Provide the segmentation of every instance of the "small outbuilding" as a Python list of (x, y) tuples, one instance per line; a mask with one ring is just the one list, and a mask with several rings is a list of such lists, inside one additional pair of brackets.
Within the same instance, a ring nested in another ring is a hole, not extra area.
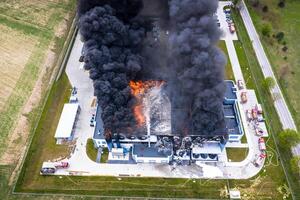
[(80, 109), (79, 108), (79, 104), (77, 103), (66, 103), (64, 106), (56, 131), (55, 136), (56, 141), (57, 139), (57, 144), (61, 144), (64, 141), (68, 141), (72, 140), (73, 136), (73, 132), (76, 122), (77, 117)]

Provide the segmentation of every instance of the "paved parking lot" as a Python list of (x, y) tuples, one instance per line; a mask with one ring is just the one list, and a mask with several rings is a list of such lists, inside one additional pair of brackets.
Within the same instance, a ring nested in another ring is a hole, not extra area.
[(226, 21), (226, 16), (223, 10), (224, 6), (228, 5), (231, 3), (224, 1), (219, 1), (219, 7), (218, 7), (216, 15), (217, 15), (220, 23), (220, 27), (223, 33), (221, 40), (238, 40), (238, 38), (236, 32), (235, 33), (231, 33), (229, 29), (228, 24)]

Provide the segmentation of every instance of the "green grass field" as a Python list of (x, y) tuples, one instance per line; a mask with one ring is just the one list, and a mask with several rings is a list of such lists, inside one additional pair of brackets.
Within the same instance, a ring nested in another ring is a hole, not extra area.
[(218, 46), (224, 53), (226, 57), (227, 61), (227, 63), (225, 67), (225, 79), (228, 80), (233, 80), (234, 82), (234, 79), (235, 81), (234, 76), (231, 64), (229, 58), (228, 53), (225, 42), (224, 40), (220, 40), (218, 44)]
[(245, 160), (246, 156), (247, 158), (248, 152), (248, 148), (226, 148), (227, 157), (232, 161), (230, 162), (239, 162)]
[(95, 161), (97, 156), (97, 149), (95, 149), (94, 144), (92, 139), (88, 139), (87, 142), (86, 147), (86, 151), (88, 156), (91, 160)]
[[(248, 8), (254, 23), (259, 34), (265, 50), (268, 56), (273, 68), (278, 81), (283, 92), (298, 128), (300, 130), (300, 95), (298, 87), (300, 83), (300, 67), (299, 69), (300, 59), (299, 55), (300, 51), (300, 39), (299, 35), (300, 29), (300, 1), (286, 1), (284, 9), (277, 6), (278, 1), (270, 0), (260, 0), (260, 5), (256, 8), (251, 5), (250, 1), (247, 2)], [(261, 31), (264, 23), (270, 23), (272, 27), (270, 37), (263, 36)], [(273, 36), (280, 32), (284, 32), (284, 39), (279, 43)], [(269, 11), (265, 12), (262, 11), (262, 6), (267, 6)], [(281, 49), (285, 46), (289, 49), (285, 52)]]
[(108, 156), (109, 152), (107, 148), (104, 148), (103, 151), (100, 162), (102, 163), (106, 163), (108, 159)]

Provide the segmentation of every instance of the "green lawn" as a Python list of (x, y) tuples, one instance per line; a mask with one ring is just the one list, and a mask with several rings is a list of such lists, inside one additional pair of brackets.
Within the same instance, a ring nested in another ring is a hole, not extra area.
[(239, 162), (245, 160), (246, 156), (247, 158), (248, 152), (248, 148), (226, 148), (227, 157), (232, 161), (230, 162)]
[(102, 150), (101, 161), (99, 162), (104, 163), (106, 163), (108, 159), (108, 156), (109, 152), (107, 148), (105, 148)]
[[(299, 35), (300, 29), (300, 1), (286, 1), (284, 9), (277, 6), (278, 1), (270, 0), (260, 0), (260, 5), (256, 8), (252, 7), (249, 0), (247, 4), (249, 11), (259, 34), (265, 50), (268, 56), (280, 85), (283, 93), (296, 122), (298, 129), (300, 129), (300, 95), (299, 91), (300, 79), (300, 55), (299, 57), (300, 49), (300, 39)], [(271, 37), (264, 37), (261, 32), (262, 27), (266, 22), (272, 25)], [(273, 36), (279, 32), (284, 32), (284, 39), (279, 43)], [(268, 7), (268, 12), (263, 12), (262, 9), (263, 5)], [(281, 49), (285, 46), (289, 49), (285, 52)]]
[(94, 161), (96, 160), (97, 156), (97, 150), (94, 146), (93, 140), (92, 139), (88, 139), (87, 141), (86, 148), (87, 154), (90, 159)]
[(225, 42), (224, 40), (220, 40), (218, 44), (218, 47), (222, 50), (226, 57), (227, 61), (227, 63), (225, 67), (225, 79), (228, 80), (233, 80), (234, 82), (234, 79), (235, 81), (234, 76), (231, 64), (229, 58), (228, 53)]

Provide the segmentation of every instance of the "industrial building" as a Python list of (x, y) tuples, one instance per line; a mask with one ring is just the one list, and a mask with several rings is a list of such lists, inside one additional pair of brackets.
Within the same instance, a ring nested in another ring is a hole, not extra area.
[(239, 142), (244, 134), (243, 131), (238, 104), (238, 102), (236, 93), (237, 89), (233, 81), (226, 81), (226, 91), (223, 103), (223, 107), (226, 125), (226, 126), (228, 133), (228, 142)]
[(66, 103), (63, 108), (63, 110), (57, 127), (55, 135), (55, 138), (57, 142), (57, 144), (60, 144), (65, 141), (69, 141), (72, 140), (73, 135), (77, 117), (79, 112), (80, 108), (78, 103)]
[[(112, 140), (107, 141), (104, 135), (103, 124), (101, 117), (101, 109), (97, 106), (95, 121), (95, 126), (93, 138), (94, 144), (96, 148), (108, 148), (110, 152), (109, 163), (169, 163), (173, 161), (186, 162), (197, 161), (214, 162), (218, 161), (218, 157), (224, 150), (226, 141), (222, 141), (218, 138), (205, 138), (194, 136), (183, 138), (183, 142), (190, 145), (187, 151), (181, 149), (176, 150), (174, 142), (176, 139), (169, 136), (152, 135), (146, 136), (148, 135), (138, 137), (134, 136), (127, 137), (123, 135), (119, 135), (112, 138)], [(240, 112), (238, 106), (238, 102), (236, 93), (237, 89), (233, 81), (226, 81), (226, 91), (223, 103), (226, 126), (228, 133), (228, 138), (227, 142), (239, 142), (244, 135), (240, 117)], [(167, 145), (172, 145), (169, 140), (173, 140), (173, 146), (169, 146), (168, 148), (163, 148)]]

